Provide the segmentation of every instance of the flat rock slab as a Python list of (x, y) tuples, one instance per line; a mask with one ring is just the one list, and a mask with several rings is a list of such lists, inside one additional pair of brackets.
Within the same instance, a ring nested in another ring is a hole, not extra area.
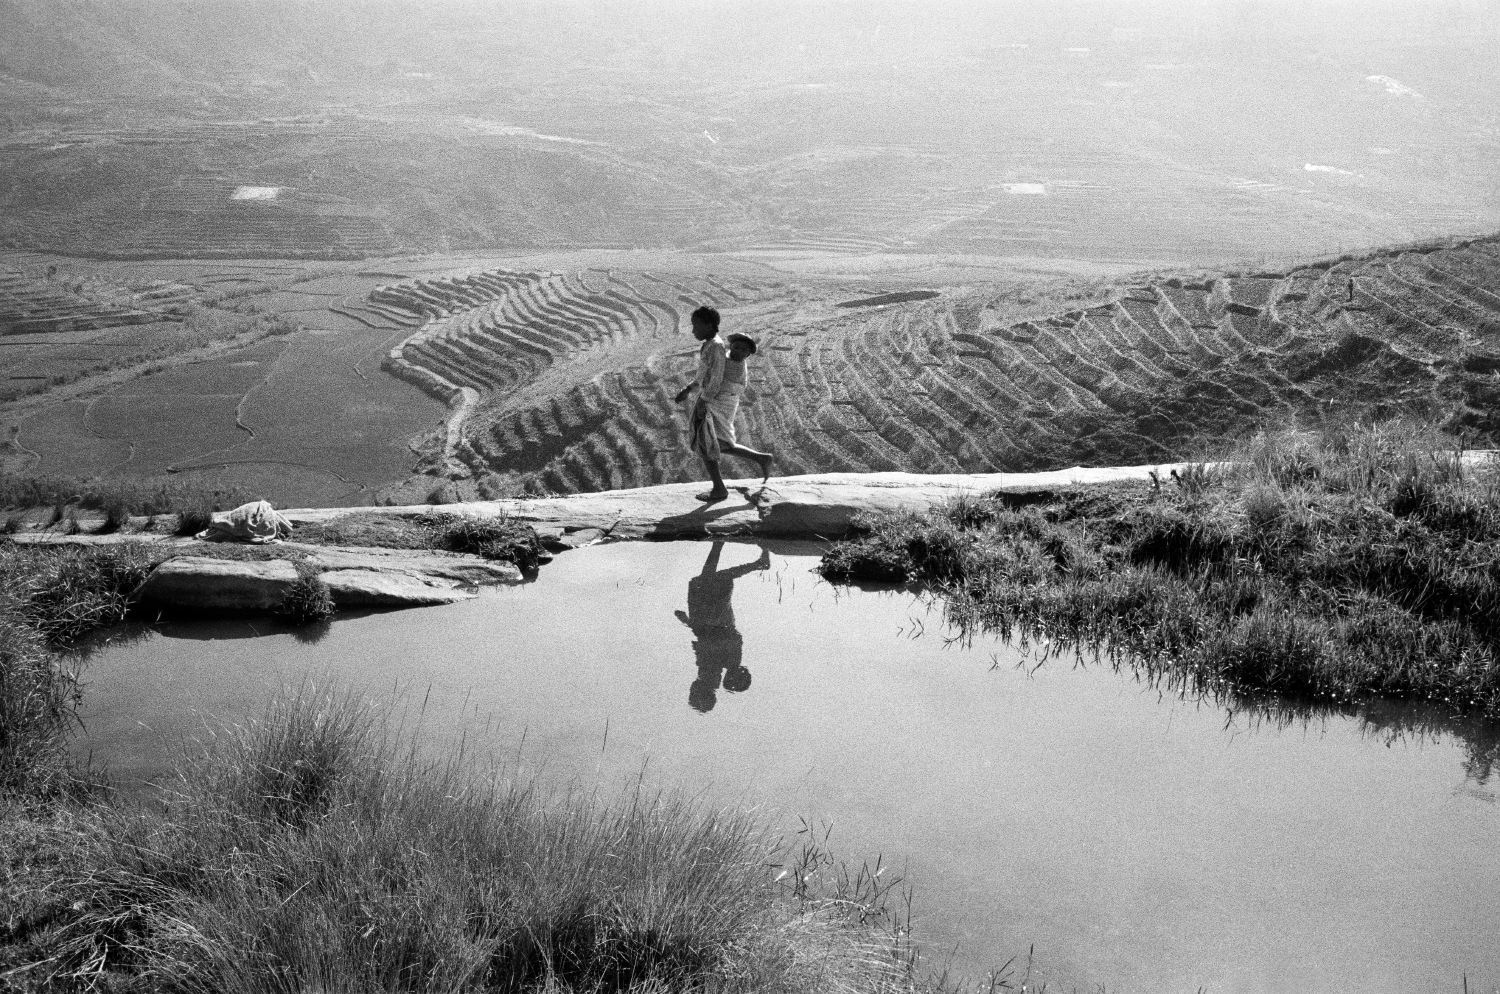
[(437, 605), (469, 599), (476, 595), (472, 590), (438, 584), (417, 577), (399, 573), (385, 573), (359, 569), (341, 569), (323, 573), (318, 576), (328, 587), (336, 605), (340, 607), (365, 607), (394, 608)]
[(364, 547), (332, 547), (285, 541), (278, 547), (303, 556), (307, 563), (321, 571), (363, 571), (388, 575), (400, 575), (448, 586), (458, 585), (474, 586), (519, 583), (523, 580), (521, 571), (512, 563), (486, 560), (476, 556), (453, 552)]
[[(296, 557), (303, 571), (313, 570), (328, 587), (337, 608), (401, 608), (449, 603), (474, 597), (478, 586), (523, 582), (522, 572), (512, 564), (493, 562), (459, 554), (386, 549), (328, 547), (283, 543), (271, 547)], [(289, 559), (234, 560), (200, 556), (183, 556), (162, 562), (136, 593), (144, 603), (190, 611), (271, 611), (277, 609), (299, 576), (298, 565)]]
[(575, 547), (605, 540), (695, 538), (710, 536), (758, 536), (788, 538), (836, 538), (849, 533), (856, 515), (881, 511), (924, 510), (964, 494), (1050, 490), (1085, 484), (1149, 480), (1152, 470), (1166, 481), (1172, 469), (1184, 470), (1188, 463), (1121, 467), (1073, 468), (1044, 473), (954, 474), (932, 475), (900, 473), (826, 474), (774, 478), (763, 486), (759, 481), (730, 481), (728, 499), (710, 504), (695, 497), (706, 489), (705, 483), (678, 484), (549, 498), (501, 500), (440, 505), (288, 510), (282, 513), (295, 524), (322, 523), (349, 513), (397, 515), (443, 514), (481, 518), (504, 515), (529, 524), (554, 548)]

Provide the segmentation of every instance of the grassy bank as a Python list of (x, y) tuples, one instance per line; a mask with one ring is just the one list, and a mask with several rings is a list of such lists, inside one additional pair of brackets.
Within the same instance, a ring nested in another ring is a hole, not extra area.
[(911, 579), (932, 584), (946, 595), (951, 619), (964, 628), (1099, 650), (1189, 689), (1226, 690), (1249, 696), (1274, 693), (1292, 700), (1340, 702), (1379, 696), (1431, 701), (1460, 712), (1500, 717), (1500, 478), (1492, 465), (1465, 463), (1459, 442), (1418, 426), (1397, 422), (1338, 430), (1266, 433), (1226, 452), (1181, 477), (1147, 485), (967, 499), (936, 513), (870, 520), (864, 537), (832, 548), (821, 567), (830, 578)]
[(162, 800), (137, 811), (102, 807), (57, 826), (56, 857), (35, 872), (12, 868), (11, 888), (26, 895), (0, 946), (12, 983), (183, 991), (341, 990), (594, 992), (603, 990), (836, 992), (913, 990), (907, 955), (873, 877), (831, 873), (815, 853), (788, 850), (745, 815), (636, 792), (608, 801), (481, 773), (458, 762), (426, 759), (374, 709), (359, 701), (315, 694), (282, 701), (256, 726), (223, 735), (207, 753), (187, 763)]

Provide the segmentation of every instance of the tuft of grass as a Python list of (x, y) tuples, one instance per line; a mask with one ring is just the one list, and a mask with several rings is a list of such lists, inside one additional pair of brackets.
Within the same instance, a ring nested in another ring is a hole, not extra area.
[(286, 618), (294, 625), (307, 625), (331, 619), (337, 610), (328, 586), (315, 575), (299, 575), (298, 579), (290, 586), (277, 609), (277, 613)]
[(204, 499), (190, 506), (184, 506), (178, 513), (174, 534), (181, 536), (195, 535), (208, 528), (212, 521), (212, 516), (217, 507), (216, 503), (210, 500)]
[(495, 518), (479, 519), (461, 518), (434, 521), (437, 532), (435, 546), (442, 549), (479, 555), (487, 559), (508, 561), (527, 571), (535, 571), (547, 556), (533, 527), (503, 516)]
[(0, 808), (8, 807), (7, 801), (31, 805), (74, 793), (83, 781), (68, 755), (66, 743), (69, 734), (78, 723), (77, 711), (80, 695), (76, 670), (53, 659), (41, 634), (12, 613), (0, 614), (0, 800)]
[(116, 497), (109, 500), (104, 507), (104, 518), (97, 531), (101, 533), (116, 533), (128, 525), (131, 514), (130, 505), (122, 498)]
[(167, 551), (136, 543), (122, 543), (108, 546), (12, 545), (0, 546), (0, 587), (10, 596), (6, 611), (54, 646), (66, 644), (93, 629), (125, 618), (131, 596)]
[(369, 703), (323, 691), (280, 697), (260, 723), (222, 733), (202, 756), (187, 759), (162, 804), (135, 812), (109, 810), (79, 831), (14, 932), (50, 953), (34, 966), (37, 983), (57, 988), (187, 987), (231, 992), (319, 987), (331, 976), (350, 990), (660, 991), (789, 992), (912, 991), (910, 951), (894, 917), (881, 903), (891, 890), (878, 870), (842, 871), (814, 843), (794, 850), (741, 814), (635, 789), (610, 802), (579, 791), (551, 790), (452, 759), (427, 759)]

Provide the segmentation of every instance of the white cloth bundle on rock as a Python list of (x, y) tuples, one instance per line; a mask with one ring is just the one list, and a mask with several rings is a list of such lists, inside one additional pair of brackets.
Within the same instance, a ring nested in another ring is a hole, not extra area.
[(277, 512), (269, 502), (262, 500), (243, 504), (228, 512), (216, 512), (208, 528), (196, 534), (195, 538), (206, 541), (240, 541), (255, 544), (271, 543), (290, 536), (294, 527), (286, 518)]

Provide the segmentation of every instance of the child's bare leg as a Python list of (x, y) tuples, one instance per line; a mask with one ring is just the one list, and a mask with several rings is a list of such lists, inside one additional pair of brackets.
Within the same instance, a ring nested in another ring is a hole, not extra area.
[(703, 462), (713, 486), (709, 492), (699, 495), (700, 499), (721, 499), (728, 496), (728, 492), (721, 474), (718, 461), (705, 458)]
[(721, 452), (730, 454), (753, 460), (759, 465), (762, 471), (762, 482), (769, 478), (771, 466), (774, 458), (772, 453), (764, 452), (738, 444), (726, 446), (721, 446)]

